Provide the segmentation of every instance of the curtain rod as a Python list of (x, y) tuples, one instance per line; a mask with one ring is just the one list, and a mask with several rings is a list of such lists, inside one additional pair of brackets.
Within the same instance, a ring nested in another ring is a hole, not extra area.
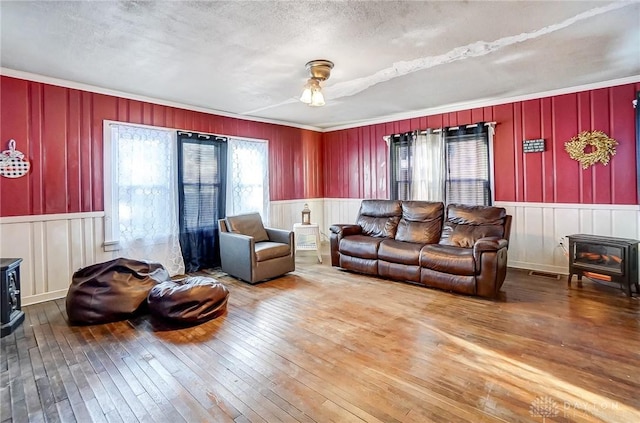
[[(438, 128), (431, 130), (432, 132), (437, 133), (441, 132), (445, 129), (450, 130), (456, 130), (462, 128), (460, 127), (467, 128), (473, 128), (478, 126), (477, 122), (476, 124), (471, 124), (465, 125), (455, 126), (444, 128)], [(483, 124), (486, 126), (493, 127), (498, 124), (496, 123), (498, 122), (487, 122)], [(402, 134), (393, 134), (386, 137), (396, 136), (394, 137), (398, 137)], [(428, 130), (422, 130), (421, 129), (420, 134), (426, 134)]]
[(178, 130), (177, 133), (180, 137), (180, 135), (185, 135), (189, 137), (196, 136), (196, 138), (207, 139), (207, 140), (213, 138), (217, 141), (227, 142), (228, 138), (229, 137), (214, 134), (210, 134), (195, 132)]
[[(392, 137), (400, 137), (400, 134), (395, 134), (391, 135), (386, 135), (382, 137), (385, 142), (389, 145)], [(489, 126), (490, 128), (494, 128), (497, 122), (488, 122), (484, 123), (485, 126)], [(437, 134), (441, 132), (446, 128), (438, 128), (431, 131)], [(463, 127), (468, 128), (472, 128), (478, 126), (477, 122), (476, 124), (463, 125)], [(452, 130), (456, 130), (460, 128), (460, 126), (450, 127), (445, 129)], [(419, 134), (426, 134), (428, 130), (421, 130)]]
[[(461, 127), (468, 128), (473, 128), (478, 126), (477, 122), (476, 124), (472, 124), (459, 126), (448, 127), (445, 129), (450, 130), (457, 130), (461, 128)], [(498, 123), (494, 122), (488, 122), (484, 123), (484, 126), (488, 126), (492, 127), (496, 125)], [(441, 132), (446, 128), (438, 128), (431, 131), (435, 133)], [(425, 130), (419, 132), (422, 134), (426, 134), (428, 132)]]

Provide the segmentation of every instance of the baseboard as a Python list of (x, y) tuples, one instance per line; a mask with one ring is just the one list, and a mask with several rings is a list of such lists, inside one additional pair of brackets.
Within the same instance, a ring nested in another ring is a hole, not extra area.
[(26, 306), (43, 302), (57, 299), (66, 297), (68, 289), (61, 289), (63, 290), (58, 290), (29, 296), (21, 298), (21, 306)]

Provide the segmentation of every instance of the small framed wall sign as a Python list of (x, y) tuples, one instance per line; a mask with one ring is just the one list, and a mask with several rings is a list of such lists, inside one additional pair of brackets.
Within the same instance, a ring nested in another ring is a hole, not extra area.
[(545, 140), (543, 139), (534, 139), (530, 140), (524, 140), (523, 143), (523, 152), (525, 153), (540, 152), (544, 152), (545, 150)]

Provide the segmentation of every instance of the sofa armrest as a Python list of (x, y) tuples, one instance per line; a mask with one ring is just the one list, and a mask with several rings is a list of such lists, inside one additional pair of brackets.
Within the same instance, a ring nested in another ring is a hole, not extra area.
[(332, 266), (339, 267), (339, 244), (341, 239), (345, 236), (353, 235), (357, 235), (362, 233), (362, 228), (360, 225), (352, 224), (335, 224), (330, 227), (330, 246), (331, 262)]
[(485, 237), (477, 240), (474, 245), (474, 256), (479, 257), (482, 252), (488, 251), (492, 251), (494, 252), (499, 250), (502, 248), (508, 248), (508, 241), (504, 239), (497, 237)]
[(265, 228), (270, 241), (282, 243), (290, 245), (294, 245), (294, 233), (291, 231), (282, 229), (270, 228)]
[(508, 241), (498, 237), (485, 237), (477, 240), (473, 248), (473, 253), (476, 264), (476, 294), (485, 297), (496, 297), (506, 277), (507, 263), (507, 253)]
[(353, 235), (357, 235), (362, 233), (362, 228), (360, 225), (352, 224), (335, 224), (330, 227), (330, 233), (338, 235), (340, 239), (345, 236)]

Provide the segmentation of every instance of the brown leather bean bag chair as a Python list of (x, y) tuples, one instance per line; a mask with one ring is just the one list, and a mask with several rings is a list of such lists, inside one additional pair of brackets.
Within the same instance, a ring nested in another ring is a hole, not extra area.
[(147, 299), (150, 311), (156, 317), (170, 320), (176, 323), (197, 324), (210, 320), (224, 313), (226, 309), (229, 292), (223, 284), (212, 278), (195, 276), (182, 279), (163, 282), (153, 287), (150, 291)]
[(66, 297), (66, 308), (69, 322), (75, 324), (95, 324), (127, 319), (145, 303), (148, 294), (152, 287), (159, 283), (170, 279), (168, 272), (161, 264), (123, 258), (119, 258), (110, 261), (93, 265), (80, 269), (73, 274), (72, 282)]

